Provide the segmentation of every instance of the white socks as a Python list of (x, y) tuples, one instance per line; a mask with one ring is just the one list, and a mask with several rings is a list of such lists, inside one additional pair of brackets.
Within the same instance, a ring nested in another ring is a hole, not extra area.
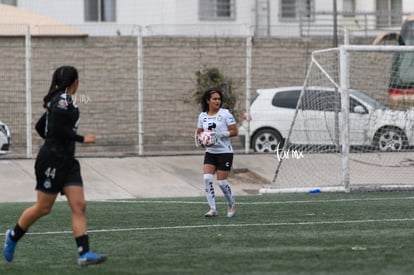
[(213, 180), (213, 174), (204, 174), (204, 178), (205, 192), (208, 203), (211, 209), (216, 211), (215, 192), (214, 193)]
[[(216, 210), (215, 193), (213, 184), (214, 176), (213, 174), (204, 174), (204, 178), (205, 192), (207, 200), (207, 201), (210, 207), (210, 209)], [(234, 201), (234, 198), (233, 198), (231, 189), (227, 181), (228, 180), (218, 180), (217, 183), (220, 188), (222, 191), (227, 201), (229, 206), (233, 205)]]
[(234, 198), (233, 198), (231, 189), (227, 181), (228, 180), (218, 180), (217, 183), (218, 185), (221, 189), (227, 201), (229, 206), (232, 206), (234, 202)]

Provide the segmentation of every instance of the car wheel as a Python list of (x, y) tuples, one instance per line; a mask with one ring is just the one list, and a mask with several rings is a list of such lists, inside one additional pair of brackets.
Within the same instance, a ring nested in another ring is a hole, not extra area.
[(379, 150), (383, 152), (391, 152), (400, 151), (405, 148), (406, 148), (407, 140), (405, 135), (403, 131), (399, 129), (391, 128), (385, 128), (383, 129), (382, 129), (377, 132), (375, 140)]
[(256, 133), (252, 139), (252, 145), (253, 149), (255, 152), (266, 153), (275, 153), (278, 149), (279, 148), (281, 149), (283, 145), (282, 142), (282, 138), (280, 134), (274, 130), (268, 129), (264, 129)]

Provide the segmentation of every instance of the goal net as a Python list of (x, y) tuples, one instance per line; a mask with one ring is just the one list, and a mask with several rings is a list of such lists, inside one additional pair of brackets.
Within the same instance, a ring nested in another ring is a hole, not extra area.
[(261, 189), (260, 193), (301, 192), (376, 190), (403, 190), (414, 189), (414, 108), (414, 46), (354, 46), (349, 45), (314, 52), (300, 96), (288, 136), (284, 141), (283, 148), (276, 152), (277, 163), (273, 182), (270, 187)]

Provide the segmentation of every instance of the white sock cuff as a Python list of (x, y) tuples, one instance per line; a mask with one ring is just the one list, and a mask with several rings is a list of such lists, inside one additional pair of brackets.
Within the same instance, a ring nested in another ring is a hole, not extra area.
[(208, 180), (210, 182), (212, 182), (214, 177), (213, 178), (213, 174), (204, 174), (203, 177), (205, 181)]
[(228, 185), (228, 181), (226, 179), (224, 180), (217, 180), (217, 184), (221, 187), (226, 187), (224, 186)]

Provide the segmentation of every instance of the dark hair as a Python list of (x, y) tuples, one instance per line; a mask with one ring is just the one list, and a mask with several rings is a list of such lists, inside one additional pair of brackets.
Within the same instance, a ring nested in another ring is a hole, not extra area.
[(60, 91), (64, 91), (69, 87), (77, 80), (78, 80), (78, 72), (76, 68), (72, 66), (62, 66), (58, 68), (57, 68), (53, 74), (53, 75), (50, 87), (47, 95), (43, 98), (43, 103), (44, 101), (43, 107), (46, 108), (48, 103), (55, 94)]
[(210, 100), (212, 94), (217, 93), (220, 95), (221, 100), (220, 107), (222, 106), (223, 94), (221, 90), (215, 88), (211, 88), (211, 89), (206, 90), (203, 95), (201, 99), (201, 103), (202, 111), (204, 112), (208, 112), (209, 108), (207, 101)]

